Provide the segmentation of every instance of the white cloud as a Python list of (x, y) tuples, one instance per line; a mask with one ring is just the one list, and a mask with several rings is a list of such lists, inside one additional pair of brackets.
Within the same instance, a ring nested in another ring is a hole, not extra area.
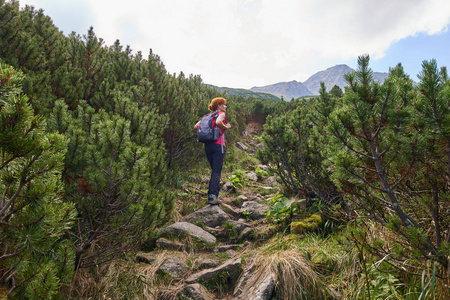
[[(435, 34), (444, 31), (450, 22), (450, 0), (289, 0), (133, 0), (124, 1), (111, 0), (59, 0), (60, 5), (77, 2), (89, 7), (93, 16), (91, 22), (98, 37), (103, 38), (108, 46), (118, 39), (125, 45), (129, 44), (133, 50), (141, 50), (145, 57), (151, 48), (162, 60), (170, 73), (182, 71), (186, 74), (200, 74), (205, 82), (217, 85), (247, 88), (289, 80), (302, 81), (331, 63), (351, 59), (367, 52), (374, 59), (381, 58), (394, 42), (419, 33)], [(45, 7), (56, 0), (26, 0), (21, 2)]]

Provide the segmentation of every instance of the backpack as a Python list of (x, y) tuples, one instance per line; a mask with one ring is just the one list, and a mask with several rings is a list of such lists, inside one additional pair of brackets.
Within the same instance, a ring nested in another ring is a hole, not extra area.
[(199, 129), (198, 127), (197, 134), (198, 140), (199, 142), (208, 143), (217, 141), (219, 139), (221, 131), (219, 127), (215, 123), (218, 116), (218, 112), (216, 111), (214, 112), (213, 112), (203, 116), (200, 122)]

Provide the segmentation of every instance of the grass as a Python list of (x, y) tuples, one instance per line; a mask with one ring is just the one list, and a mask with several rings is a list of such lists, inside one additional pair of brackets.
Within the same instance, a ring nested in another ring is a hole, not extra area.
[(278, 281), (275, 292), (278, 299), (329, 299), (330, 293), (322, 277), (314, 268), (314, 263), (306, 257), (299, 247), (298, 239), (294, 236), (284, 236), (278, 235), (261, 247), (248, 253), (249, 258), (249, 262), (256, 266), (256, 274), (255, 278), (261, 277), (265, 274), (273, 274)]
[(71, 285), (66, 291), (67, 299), (157, 299), (169, 299), (180, 291), (184, 285), (182, 280), (174, 279), (169, 276), (162, 276), (157, 274), (157, 270), (166, 259), (175, 255), (186, 261), (189, 254), (181, 252), (161, 251), (156, 256), (156, 260), (151, 264), (137, 264), (132, 260), (127, 260), (115, 261), (97, 268), (88, 270), (86, 269), (78, 270), (75, 275)]

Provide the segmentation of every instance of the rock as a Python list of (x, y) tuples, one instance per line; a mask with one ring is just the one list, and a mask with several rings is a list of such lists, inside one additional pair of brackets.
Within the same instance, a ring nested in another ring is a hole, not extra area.
[(249, 263), (249, 264), (241, 275), (237, 283), (233, 293), (234, 299), (240, 299), (244, 300), (248, 299), (257, 300), (268, 300), (272, 298), (273, 291), (275, 287), (276, 283), (276, 275), (271, 272), (264, 272), (258, 271), (254, 263)]
[(258, 220), (266, 217), (266, 213), (268, 210), (268, 206), (259, 203), (255, 201), (247, 201), (242, 205), (241, 212), (242, 215), (250, 215), (250, 217), (254, 220)]
[(246, 201), (249, 199), (244, 195), (239, 195), (237, 198), (241, 203)]
[(268, 171), (267, 170), (269, 167), (266, 165), (258, 164), (260, 165), (255, 166), (258, 168), (264, 171)]
[(252, 172), (248, 172), (245, 174), (247, 179), (254, 181), (258, 181), (258, 178), (256, 172), (250, 171)]
[(182, 291), (178, 294), (177, 299), (192, 300), (212, 300), (216, 299), (216, 297), (208, 291), (205, 287), (200, 284), (196, 283), (197, 284), (190, 284), (184, 287)]
[(225, 252), (232, 249), (241, 248), (241, 245), (235, 244), (237, 245), (222, 245), (215, 248), (213, 252), (216, 253), (221, 252)]
[(191, 275), (184, 281), (189, 284), (201, 281), (208, 281), (215, 278), (215, 277), (220, 275), (225, 271), (231, 279), (232, 282), (237, 279), (241, 270), (241, 258), (237, 257), (227, 261), (222, 265), (212, 269), (206, 269)]
[(268, 300), (272, 299), (272, 295), (276, 284), (276, 278), (274, 274), (270, 272), (265, 273), (257, 274), (249, 274), (250, 278), (246, 280), (247, 284), (243, 287), (239, 287), (237, 292), (239, 295), (234, 294), (235, 297), (238, 297), (235, 299), (245, 300), (249, 299), (256, 300)]
[(236, 189), (232, 182), (231, 181), (227, 181), (223, 184), (222, 189), (225, 192), (234, 192)]
[(187, 222), (177, 222), (163, 229), (159, 233), (159, 237), (183, 237), (190, 236), (203, 242), (209, 245), (214, 245), (216, 242), (216, 238), (212, 235), (201, 228), (197, 226)]
[(245, 151), (249, 150), (249, 149), (245, 144), (241, 142), (237, 142), (236, 145), (237, 148)]
[(232, 249), (230, 249), (225, 252), (228, 257), (235, 257), (238, 253)]
[(171, 277), (178, 278), (185, 274), (188, 270), (188, 266), (182, 261), (177, 257), (171, 257), (164, 261), (160, 266), (157, 271), (157, 273), (161, 274), (162, 273), (166, 273), (170, 275)]
[(232, 220), (228, 221), (233, 224), (234, 224), (236, 231), (239, 235), (245, 228), (249, 227), (249, 226), (245, 221), (244, 219), (240, 219), (237, 221)]
[(209, 205), (200, 209), (185, 217), (185, 221), (192, 223), (198, 222), (203, 224), (209, 227), (213, 227), (222, 226), (229, 218), (227, 214), (221, 209), (219, 205)]
[(261, 195), (260, 194), (257, 194), (249, 196), (248, 200), (251, 201), (256, 201), (254, 202), (262, 203), (264, 201)]
[(178, 251), (182, 251), (184, 248), (184, 244), (178, 242), (174, 242), (166, 239), (164, 238), (159, 238), (156, 242), (156, 244), (157, 248), (161, 249)]
[(207, 259), (202, 259), (195, 263), (198, 265), (198, 269), (202, 270), (205, 269), (213, 268), (217, 267), (220, 263), (220, 261), (219, 260)]
[(252, 228), (248, 227), (246, 228), (244, 228), (244, 229), (240, 234), (238, 238), (239, 241), (243, 241), (243, 240), (247, 241), (250, 240), (254, 240), (256, 235), (255, 232), (256, 231)]
[(264, 184), (270, 186), (274, 188), (278, 187), (279, 184), (278, 183), (275, 176), (270, 176), (266, 178), (263, 181)]
[(239, 217), (239, 212), (234, 209), (234, 208), (227, 204), (223, 203), (222, 204), (221, 206), (224, 211), (225, 212), (232, 217), (236, 219), (240, 218)]
[(138, 252), (135, 257), (135, 261), (138, 263), (142, 263), (151, 264), (156, 260), (156, 256), (153, 254), (141, 252)]

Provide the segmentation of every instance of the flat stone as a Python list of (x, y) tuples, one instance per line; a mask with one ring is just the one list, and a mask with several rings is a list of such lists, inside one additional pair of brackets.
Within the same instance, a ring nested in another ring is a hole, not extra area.
[(193, 224), (186, 222), (177, 222), (163, 229), (159, 233), (159, 237), (179, 237), (183, 238), (187, 236), (190, 236), (194, 238), (198, 239), (207, 244), (212, 245), (216, 244), (216, 238), (211, 234), (207, 232), (201, 228)]

